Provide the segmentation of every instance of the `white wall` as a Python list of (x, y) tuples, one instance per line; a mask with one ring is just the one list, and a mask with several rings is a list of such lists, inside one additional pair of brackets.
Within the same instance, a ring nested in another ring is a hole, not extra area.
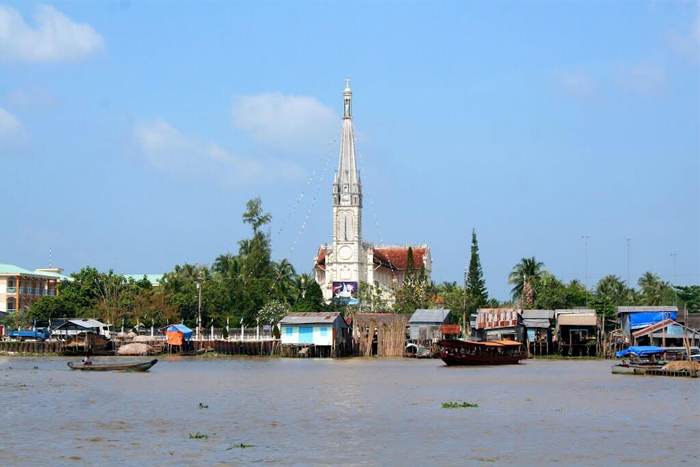
[[(300, 336), (299, 327), (313, 327), (313, 332), (312, 336), (313, 344), (319, 346), (331, 346), (333, 343), (333, 327), (331, 324), (317, 325), (289, 325), (281, 324), (281, 340), (282, 344), (300, 344)], [(322, 335), (322, 329), (326, 330), (325, 335)], [(292, 333), (287, 333), (289, 329)]]

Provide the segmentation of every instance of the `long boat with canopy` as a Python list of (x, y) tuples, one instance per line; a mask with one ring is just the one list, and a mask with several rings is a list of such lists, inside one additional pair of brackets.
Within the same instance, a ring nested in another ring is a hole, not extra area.
[(448, 366), (467, 365), (487, 365), (516, 364), (520, 361), (527, 358), (526, 352), (523, 346), (520, 342), (510, 340), (488, 341), (483, 342), (456, 340), (444, 340), (439, 343), (443, 349), (441, 353), (441, 358)]

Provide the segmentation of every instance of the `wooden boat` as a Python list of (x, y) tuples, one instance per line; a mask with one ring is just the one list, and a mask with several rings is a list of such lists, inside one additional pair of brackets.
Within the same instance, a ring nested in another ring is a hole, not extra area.
[(643, 376), (656, 376), (679, 377), (685, 377), (696, 378), (698, 377), (697, 373), (686, 370), (672, 371), (664, 370), (663, 367), (656, 365), (623, 365), (620, 364), (612, 366), (612, 374), (619, 374)]
[(441, 358), (448, 366), (467, 365), (489, 365), (516, 364), (520, 361), (528, 357), (521, 343), (509, 340), (480, 342), (473, 341), (451, 340), (444, 340), (439, 343), (443, 349), (441, 353)]
[(71, 361), (66, 364), (73, 370), (90, 371), (96, 371), (100, 372), (105, 371), (114, 371), (137, 372), (146, 372), (159, 361), (155, 359), (148, 362), (136, 363), (99, 364), (94, 364), (86, 365), (82, 364), (78, 365), (74, 365)]
[(191, 351), (186, 351), (180, 352), (175, 355), (184, 356), (196, 356), (204, 354), (207, 350), (203, 348), (200, 349)]

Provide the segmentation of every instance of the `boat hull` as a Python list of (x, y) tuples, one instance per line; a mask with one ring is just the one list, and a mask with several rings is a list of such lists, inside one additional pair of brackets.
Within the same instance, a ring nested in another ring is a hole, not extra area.
[(447, 366), (468, 366), (491, 365), (517, 364), (522, 360), (528, 358), (524, 355), (502, 356), (465, 355), (451, 355), (443, 353), (441, 357)]
[(103, 372), (108, 371), (138, 372), (146, 372), (159, 361), (155, 359), (148, 362), (129, 364), (102, 364), (80, 365), (75, 365), (71, 362), (66, 363), (71, 369), (71, 370)]

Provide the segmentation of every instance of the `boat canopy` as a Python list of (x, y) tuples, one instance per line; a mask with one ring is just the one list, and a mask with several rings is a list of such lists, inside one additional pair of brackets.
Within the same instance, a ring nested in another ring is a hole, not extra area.
[(653, 346), (633, 346), (621, 351), (616, 352), (616, 357), (621, 358), (630, 355), (644, 356), (658, 354), (666, 352), (667, 350), (666, 348)]
[(452, 340), (444, 340), (440, 342), (440, 345), (445, 346), (457, 347), (464, 346), (496, 347), (518, 347), (522, 345), (520, 342), (509, 340), (487, 341), (474, 341)]

